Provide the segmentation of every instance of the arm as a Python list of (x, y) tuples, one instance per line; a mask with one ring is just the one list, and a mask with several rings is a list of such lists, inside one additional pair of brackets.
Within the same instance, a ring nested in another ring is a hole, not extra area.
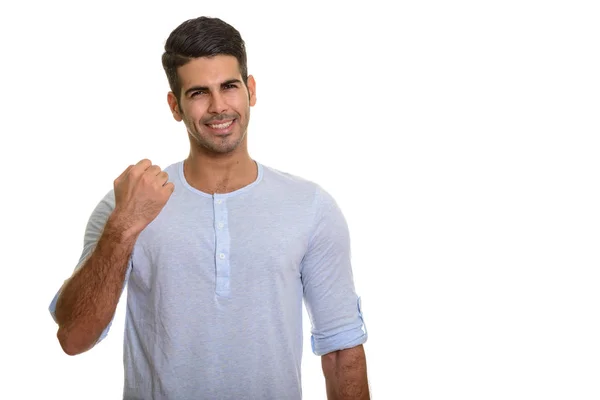
[(95, 249), (82, 267), (77, 270), (72, 277), (65, 284), (58, 298), (56, 306), (56, 319), (59, 326), (57, 336), (63, 350), (70, 355), (75, 355), (86, 351), (93, 347), (103, 330), (113, 318), (123, 287), (129, 259), (133, 249), (137, 235), (125, 232), (117, 214), (111, 214)]
[(86, 249), (83, 257), (90, 252), (90, 257), (79, 263), (83, 264), (64, 285), (58, 296), (54, 317), (59, 326), (57, 336), (63, 350), (70, 355), (80, 354), (92, 348), (101, 336), (103, 331), (111, 321), (124, 286), (130, 259), (137, 238), (146, 226), (159, 214), (174, 190), (174, 184), (168, 181), (168, 174), (146, 159), (127, 168), (114, 182), (114, 207), (106, 201), (101, 202), (90, 219), (86, 233)]
[(327, 396), (328, 400), (367, 400), (370, 398), (368, 385), (366, 365), (366, 359), (363, 346), (360, 345), (353, 348), (335, 351), (322, 356), (322, 367), (326, 382)]
[(322, 364), (326, 382), (327, 393), (330, 400), (347, 399), (368, 399), (369, 395), (367, 382), (365, 357), (363, 346), (367, 339), (367, 332), (363, 321), (360, 298), (356, 294), (352, 274), (349, 230), (343, 214), (332, 197), (326, 192), (319, 188), (315, 197), (313, 231), (302, 265), (302, 279), (306, 306), (312, 325), (312, 349), (315, 354), (322, 357)]

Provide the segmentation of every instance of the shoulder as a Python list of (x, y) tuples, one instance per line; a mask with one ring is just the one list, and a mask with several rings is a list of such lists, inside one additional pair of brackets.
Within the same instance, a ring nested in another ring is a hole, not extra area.
[(295, 204), (301, 206), (305, 211), (309, 213), (309, 217), (316, 223), (329, 214), (329, 217), (343, 218), (340, 207), (332, 194), (319, 183), (292, 173), (282, 171), (273, 167), (263, 166), (263, 181), (264, 192), (262, 194), (271, 199), (275, 199), (282, 204)]
[(176, 162), (169, 164), (165, 167), (163, 169), (169, 176), (169, 180), (171, 180), (176, 176), (179, 174), (183, 164), (183, 160), (181, 160)]
[(316, 182), (292, 173), (283, 171), (266, 165), (262, 165), (262, 180), (264, 185), (272, 189), (280, 191), (284, 193), (288, 196), (293, 195), (302, 195), (315, 196), (318, 192), (323, 191), (322, 187)]

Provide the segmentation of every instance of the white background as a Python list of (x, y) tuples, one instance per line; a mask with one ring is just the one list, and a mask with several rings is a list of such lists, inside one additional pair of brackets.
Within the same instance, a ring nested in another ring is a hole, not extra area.
[[(183, 125), (172, 120), (165, 100), (168, 87), (160, 61), (165, 39), (180, 22), (202, 15), (219, 16), (239, 29), (247, 43), (249, 70), (257, 80), (258, 101), (252, 112), (249, 136), (250, 156), (268, 165), (318, 182), (336, 197), (351, 228), (356, 287), (361, 297), (370, 340), (365, 345), (373, 399), (600, 399), (599, 188), (600, 16), (592, 1), (464, 1), (267, 3), (255, 2), (96, 2), (3, 2), (0, 8), (0, 157), (3, 177), (0, 228), (2, 248), (0, 362), (3, 370), (0, 398), (119, 399), (123, 382), (122, 353), (124, 302), (120, 303), (110, 336), (95, 349), (73, 358), (63, 354), (56, 339), (56, 327), (46, 308), (79, 259), (85, 225), (91, 211), (126, 166), (146, 157), (164, 167), (187, 156), (188, 144)], [(305, 318), (306, 341), (302, 368), (305, 399), (325, 399), (319, 358), (310, 353), (309, 324)]]

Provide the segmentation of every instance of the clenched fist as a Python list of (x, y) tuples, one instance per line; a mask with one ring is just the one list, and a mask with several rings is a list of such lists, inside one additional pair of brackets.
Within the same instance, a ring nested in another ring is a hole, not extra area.
[(139, 233), (152, 221), (157, 217), (174, 190), (174, 184), (168, 181), (168, 174), (152, 163), (147, 159), (143, 159), (135, 165), (130, 165), (114, 182), (115, 204), (114, 214), (118, 216), (123, 228), (134, 233)]

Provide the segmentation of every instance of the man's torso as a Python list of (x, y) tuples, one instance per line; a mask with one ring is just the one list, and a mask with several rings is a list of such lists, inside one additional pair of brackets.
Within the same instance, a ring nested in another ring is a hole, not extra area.
[(302, 298), (301, 263), (309, 242), (313, 220), (315, 184), (259, 165), (258, 178), (253, 184), (228, 194), (207, 195), (189, 186), (184, 178), (180, 162), (166, 169), (175, 185), (175, 191), (160, 214), (140, 235), (133, 251), (127, 289), (127, 309), (124, 354), (126, 399), (297, 399), (301, 398), (300, 371), (302, 351)]

